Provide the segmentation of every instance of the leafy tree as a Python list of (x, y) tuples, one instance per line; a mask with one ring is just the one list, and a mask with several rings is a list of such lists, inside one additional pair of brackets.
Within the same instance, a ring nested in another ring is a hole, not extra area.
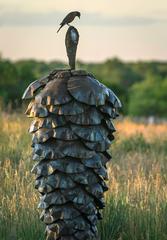
[(18, 73), (16, 68), (14, 64), (7, 60), (0, 59), (0, 95), (3, 100), (3, 102), (7, 104), (10, 101), (14, 102), (17, 97), (18, 93), (17, 85), (18, 83)]
[(167, 78), (164, 79), (159, 76), (155, 76), (149, 75), (143, 82), (134, 84), (131, 89), (130, 93), (129, 104), (129, 114), (135, 116), (156, 116), (167, 117), (167, 103), (166, 105), (167, 99)]
[[(147, 116), (151, 115), (162, 116), (166, 116), (166, 110), (165, 106), (166, 96), (167, 95), (165, 91), (167, 78), (167, 62), (133, 62), (125, 63), (116, 58), (100, 63), (86, 63), (79, 61), (77, 63), (77, 69), (84, 69), (92, 73), (95, 77), (114, 91), (123, 103), (123, 114), (128, 114), (141, 116), (142, 115)], [(21, 97), (26, 87), (33, 81), (47, 74), (55, 68), (59, 69), (68, 68), (67, 65), (60, 61), (45, 62), (41, 61), (37, 61), (32, 59), (13, 62), (3, 59), (1, 55), (0, 60), (0, 101), (4, 101), (4, 105), (10, 103), (16, 108), (16, 101), (20, 107), (21, 103)]]

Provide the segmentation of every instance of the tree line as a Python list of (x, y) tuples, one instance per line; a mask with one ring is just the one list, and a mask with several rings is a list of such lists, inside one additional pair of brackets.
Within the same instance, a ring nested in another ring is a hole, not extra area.
[[(124, 62), (116, 58), (112, 59), (109, 59), (101, 63), (89, 63), (77, 62), (77, 68), (84, 69), (92, 73), (96, 78), (115, 92), (123, 103), (122, 113), (125, 115), (136, 116), (148, 116), (167, 117), (167, 62), (152, 61), (148, 62), (141, 61), (137, 62)], [(0, 102), (4, 109), (5, 109), (8, 104), (11, 104), (12, 108), (20, 107), (22, 105), (21, 96), (28, 85), (33, 81), (47, 74), (54, 69), (69, 68), (65, 63), (58, 61), (47, 62), (32, 60), (23, 60), (12, 62), (12, 61), (0, 58)]]

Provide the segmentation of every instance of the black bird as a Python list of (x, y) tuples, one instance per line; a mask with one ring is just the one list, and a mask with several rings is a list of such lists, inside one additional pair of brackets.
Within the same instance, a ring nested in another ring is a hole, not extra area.
[(74, 12), (70, 12), (63, 20), (60, 24), (60, 27), (57, 32), (58, 33), (63, 26), (67, 24), (68, 26), (69, 24), (70, 23), (76, 18), (74, 17), (76, 17), (80, 18), (81, 14), (81, 13), (77, 11), (72, 11)]

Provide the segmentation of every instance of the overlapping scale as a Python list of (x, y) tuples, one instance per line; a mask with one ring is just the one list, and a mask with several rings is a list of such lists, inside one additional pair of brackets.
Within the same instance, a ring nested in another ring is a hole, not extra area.
[(37, 118), (32, 122), (30, 127), (29, 130), (30, 133), (33, 133), (42, 128), (49, 129), (55, 129), (57, 127), (63, 126), (67, 124), (67, 121), (66, 121), (64, 116), (60, 116), (56, 115), (57, 116), (53, 115), (55, 116), (48, 115), (50, 116), (46, 118)]
[(33, 138), (32, 139), (33, 143), (43, 143), (52, 138), (63, 140), (69, 141), (72, 140), (77, 140), (78, 138), (76, 134), (68, 127), (58, 127), (54, 129), (50, 129), (42, 128), (37, 131), (33, 134)]
[(54, 77), (57, 73), (61, 71), (62, 70), (54, 70), (49, 74), (48, 75), (43, 77), (40, 79), (36, 80), (29, 85), (25, 91), (22, 97), (23, 100), (32, 99), (34, 98), (38, 90), (40, 90), (40, 89), (45, 87), (48, 82), (54, 79)]
[(67, 104), (59, 105), (52, 105), (48, 106), (48, 111), (51, 113), (58, 115), (63, 115), (68, 116), (80, 114), (84, 112), (85, 111), (86, 111), (87, 106), (81, 103), (77, 102), (73, 100), (71, 101)]
[(102, 118), (103, 120), (103, 116), (96, 108), (92, 107), (87, 108), (83, 113), (81, 113), (76, 115), (72, 115), (66, 116), (66, 120), (71, 122), (72, 123), (80, 125), (87, 125), (85, 126), (93, 125), (97, 125), (101, 124)]
[(109, 94), (108, 89), (101, 84), (95, 79), (87, 75), (88, 76), (74, 76), (69, 79), (68, 84), (68, 90), (70, 93), (77, 101), (85, 103), (89, 105), (97, 106), (101, 105), (105, 105), (105, 102), (108, 95), (109, 98)]
[[(38, 207), (43, 210), (40, 218), (46, 225), (46, 240), (96, 240), (98, 236), (97, 229), (97, 220), (101, 218), (100, 210), (105, 207), (104, 193), (108, 188), (105, 182), (108, 178), (106, 163), (112, 158), (108, 152), (111, 143), (114, 138), (113, 134), (115, 130), (111, 120), (117, 117), (117, 108), (121, 107), (120, 101), (112, 91), (99, 82), (90, 74), (84, 71), (66, 70), (62, 71), (53, 71), (46, 79), (37, 81), (31, 84), (22, 98), (26, 99), (34, 97), (26, 112), (27, 116), (34, 118), (29, 130), (32, 134), (33, 160), (36, 161), (31, 173), (36, 174), (35, 187), (41, 195), (40, 202)], [(39, 89), (42, 89), (38, 94)]]
[(92, 142), (98, 142), (102, 141), (107, 137), (108, 133), (107, 129), (101, 125), (93, 126), (89, 125), (91, 126), (83, 126), (79, 125), (81, 126), (76, 125), (72, 124), (74, 125), (71, 125), (71, 128), (74, 133), (79, 137), (84, 140)]
[(84, 141), (84, 145), (91, 150), (93, 150), (99, 152), (103, 152), (107, 150), (110, 146), (111, 145), (111, 141), (106, 137), (107, 138), (102, 140), (98, 142), (96, 142)]
[(61, 173), (57, 173), (56, 175), (51, 175), (44, 177), (42, 177), (38, 178), (35, 182), (35, 188), (37, 188), (40, 193), (46, 193), (51, 192), (55, 189), (59, 189), (59, 188), (63, 189), (74, 188), (76, 185), (73, 180), (69, 177), (65, 177), (67, 176)]
[(121, 108), (122, 106), (122, 105), (119, 99), (118, 98), (111, 89), (108, 89), (109, 93), (109, 97), (107, 99), (111, 104), (112, 102), (113, 107), (116, 108)]
[(71, 95), (68, 93), (67, 86), (68, 78), (55, 78), (55, 80), (49, 82), (43, 90), (37, 95), (35, 99), (38, 103), (49, 106), (52, 105), (58, 105), (65, 104), (71, 101), (72, 99)]
[(77, 158), (89, 158), (95, 155), (95, 152), (86, 148), (81, 142), (77, 141), (66, 141), (56, 140), (54, 141), (48, 141), (45, 143), (37, 143), (33, 144), (33, 154), (35, 154), (44, 159), (54, 159), (68, 157), (66, 156)]
[(41, 88), (45, 86), (48, 82), (49, 80), (49, 76), (45, 76), (47, 77), (44, 77), (41, 79), (35, 81), (31, 83), (25, 91), (23, 96), (22, 99), (32, 99), (34, 96), (36, 91)]
[(107, 103), (103, 106), (100, 106), (99, 109), (102, 113), (107, 115), (111, 118), (114, 119), (119, 116), (118, 115), (118, 114), (115, 108), (113, 108), (113, 106), (111, 104)]
[(27, 112), (26, 110), (26, 115), (31, 118), (37, 117), (40, 118), (48, 117), (49, 114), (47, 108), (44, 106), (40, 104), (35, 102), (34, 100), (33, 103), (32, 101), (28, 107)]

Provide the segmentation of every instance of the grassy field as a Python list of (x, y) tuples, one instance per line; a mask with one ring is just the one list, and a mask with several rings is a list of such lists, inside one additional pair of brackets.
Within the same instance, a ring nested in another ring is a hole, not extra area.
[[(99, 225), (99, 231), (101, 235), (101, 240), (167, 240), (167, 124), (152, 125), (136, 124), (127, 119), (116, 123), (117, 130), (115, 143), (111, 146), (111, 150), (113, 157), (112, 161), (109, 165), (109, 173), (110, 179), (108, 184), (110, 189), (106, 196), (106, 208), (103, 212), (104, 218)], [(30, 172), (33, 163), (31, 159), (31, 140), (27, 130), (30, 122), (22, 116), (0, 114), (0, 240), (44, 240), (44, 225), (40, 222), (37, 207), (38, 199), (38, 195), (33, 186), (35, 180)]]

